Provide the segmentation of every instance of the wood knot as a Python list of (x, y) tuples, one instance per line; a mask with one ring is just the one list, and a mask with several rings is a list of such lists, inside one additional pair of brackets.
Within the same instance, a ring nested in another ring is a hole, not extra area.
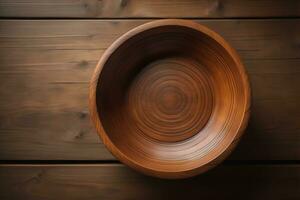
[(80, 111), (79, 118), (81, 119), (85, 119), (87, 116), (87, 112), (86, 111), (82, 111), (81, 113)]
[(121, 0), (120, 7), (124, 8), (125, 7), (128, 5), (128, 1), (130, 0)]
[(207, 11), (206, 15), (208, 15), (216, 13), (218, 15), (219, 15), (223, 12), (224, 8), (224, 6), (222, 2), (223, 1), (216, 0), (218, 1), (213, 2), (211, 6), (207, 9)]
[(89, 63), (87, 62), (89, 61), (83, 60), (78, 64), (79, 66), (79, 67), (83, 68), (87, 67)]
[(85, 133), (84, 131), (79, 131), (77, 135), (76, 134), (75, 139), (79, 139), (84, 138), (82, 137), (86, 134)]

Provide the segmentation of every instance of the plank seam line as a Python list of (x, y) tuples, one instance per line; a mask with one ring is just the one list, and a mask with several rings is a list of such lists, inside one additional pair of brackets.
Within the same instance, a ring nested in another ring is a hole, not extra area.
[[(48, 165), (46, 164), (53, 165), (72, 165), (83, 164), (87, 165), (92, 164), (100, 164), (98, 165), (105, 164), (123, 164), (117, 160), (0, 160), (0, 165)], [(221, 164), (224, 165), (233, 165), (237, 166), (242, 165), (298, 165), (300, 164), (300, 160), (226, 160)]]
[(0, 20), (109, 20), (138, 20), (147, 20), (168, 19), (174, 19), (172, 18), (181, 19), (202, 20), (269, 20), (296, 19), (300, 19), (300, 16), (284, 16), (264, 17), (226, 17), (222, 18), (214, 17), (98, 17), (100, 18), (94, 17), (89, 17), (85, 18), (81, 17), (6, 17), (0, 16)]

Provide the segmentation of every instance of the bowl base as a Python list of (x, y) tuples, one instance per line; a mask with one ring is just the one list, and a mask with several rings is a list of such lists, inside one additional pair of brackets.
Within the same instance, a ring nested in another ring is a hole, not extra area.
[(146, 66), (140, 66), (143, 70), (136, 75), (129, 88), (127, 102), (128, 114), (131, 125), (138, 133), (150, 138), (163, 142), (175, 142), (185, 140), (195, 135), (200, 133), (207, 123), (211, 115), (213, 107), (213, 81), (210, 80), (209, 71), (200, 62), (188, 57), (167, 57), (169, 58), (160, 59), (150, 63)]

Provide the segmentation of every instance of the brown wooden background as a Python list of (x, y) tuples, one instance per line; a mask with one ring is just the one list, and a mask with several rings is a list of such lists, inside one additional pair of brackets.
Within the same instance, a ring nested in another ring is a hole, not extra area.
[[(300, 0), (173, 0), (0, 0), (0, 164), (0, 199), (189, 199), (206, 197), (212, 199), (300, 199)], [(222, 165), (207, 173), (191, 179), (172, 181), (153, 178), (136, 173), (119, 163), (105, 148), (102, 144), (89, 120), (88, 107), (88, 82), (95, 66), (103, 51), (119, 36), (134, 27), (156, 18), (185, 18), (194, 20), (205, 25), (218, 32), (236, 48), (245, 63), (249, 75), (252, 88), (252, 113), (247, 132), (236, 150)]]

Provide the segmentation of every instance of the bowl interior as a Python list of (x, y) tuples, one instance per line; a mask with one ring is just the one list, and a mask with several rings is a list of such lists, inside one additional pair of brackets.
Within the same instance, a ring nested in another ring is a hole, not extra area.
[(134, 35), (123, 42), (112, 52), (102, 67), (96, 91), (96, 104), (101, 123), (111, 143), (129, 159), (140, 166), (153, 170), (173, 172), (191, 170), (207, 163), (218, 156), (232, 143), (238, 132), (244, 116), (246, 103), (246, 94), (244, 90), (244, 81), (240, 69), (228, 51), (213, 38), (204, 33), (189, 27), (174, 25), (166, 25), (148, 29)]

